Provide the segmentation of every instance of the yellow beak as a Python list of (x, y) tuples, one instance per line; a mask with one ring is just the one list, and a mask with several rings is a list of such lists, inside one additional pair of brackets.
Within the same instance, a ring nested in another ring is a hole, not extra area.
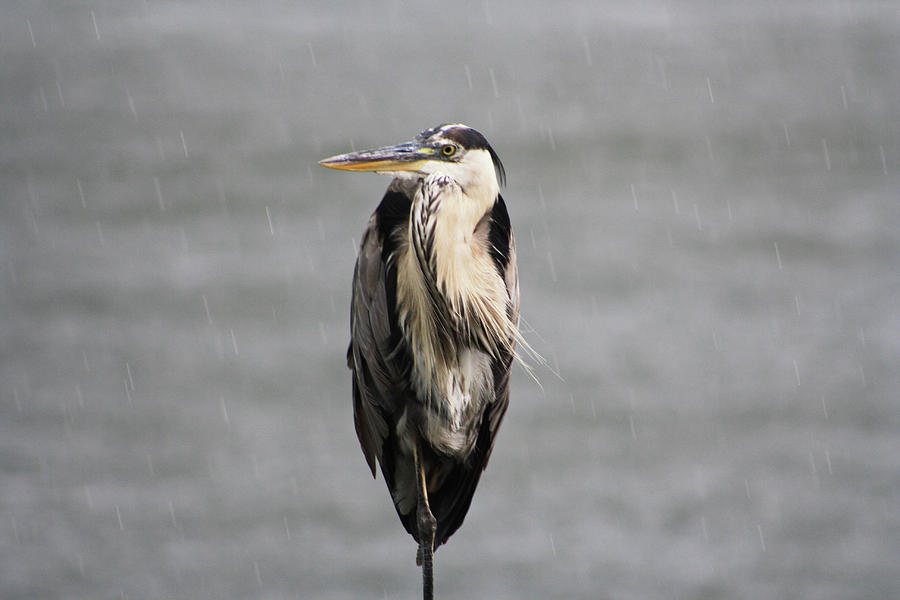
[(321, 160), (318, 164), (325, 167), (340, 170), (364, 172), (382, 172), (419, 171), (425, 161), (434, 159), (435, 149), (414, 141), (390, 146), (339, 155)]

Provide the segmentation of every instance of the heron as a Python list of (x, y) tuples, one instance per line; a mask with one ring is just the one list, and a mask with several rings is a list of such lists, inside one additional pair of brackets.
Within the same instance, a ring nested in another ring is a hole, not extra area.
[(462, 525), (481, 475), (488, 461), (509, 401), (511, 368), (517, 346), (526, 347), (519, 331), (519, 292), (515, 244), (507, 208), (499, 189), (505, 182), (505, 170), (496, 152), (480, 132), (463, 124), (444, 124), (421, 132), (413, 141), (326, 158), (318, 164), (333, 169), (382, 173), (393, 177), (362, 236), (353, 276), (351, 310), (351, 338), (346, 359), (351, 372), (355, 431), (373, 478), (377, 461), (402, 524), (418, 544), (416, 564), (422, 567), (424, 599), (433, 599), (433, 552)]

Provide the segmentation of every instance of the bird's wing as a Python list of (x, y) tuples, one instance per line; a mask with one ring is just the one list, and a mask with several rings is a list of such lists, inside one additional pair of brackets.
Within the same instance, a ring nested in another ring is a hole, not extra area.
[(376, 460), (381, 457), (384, 440), (389, 435), (389, 424), (396, 407), (396, 403), (402, 392), (399, 388), (401, 379), (400, 366), (394, 356), (398, 339), (394, 316), (396, 307), (391, 304), (389, 289), (395, 287), (396, 275), (383, 259), (383, 239), (379, 231), (377, 214), (372, 216), (363, 237), (354, 272), (351, 313), (351, 340), (348, 352), (348, 365), (353, 372), (353, 395), (355, 428), (365, 457), (374, 477)]

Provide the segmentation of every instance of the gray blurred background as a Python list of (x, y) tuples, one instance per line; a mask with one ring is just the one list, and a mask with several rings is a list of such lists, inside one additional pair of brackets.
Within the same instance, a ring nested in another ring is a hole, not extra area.
[(504, 191), (518, 238), (525, 335), (549, 364), (535, 368), (541, 387), (517, 369), (508, 416), (464, 527), (436, 554), (437, 592), (442, 598), (900, 598), (900, 135), (900, 14), (893, 2), (456, 2), (429, 9), (415, 2), (96, 2), (3, 2), (0, 24), (0, 598), (20, 598), (413, 598), (421, 593), (414, 543), (397, 520), (383, 482), (371, 479), (353, 432), (346, 350), (350, 278), (360, 233), (389, 181), (379, 176), (330, 173), (314, 163), (331, 154), (402, 141), (439, 122), (462, 121), (483, 131), (506, 163), (510, 183)]

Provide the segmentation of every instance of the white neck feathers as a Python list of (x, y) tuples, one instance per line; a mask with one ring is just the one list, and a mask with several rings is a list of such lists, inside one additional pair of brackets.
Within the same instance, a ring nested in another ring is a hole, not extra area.
[[(428, 395), (445, 387), (441, 375), (455, 368), (461, 351), (468, 347), (477, 348), (494, 357), (513, 349), (518, 330), (508, 315), (509, 295), (489, 251), (489, 223), (483, 219), (497, 201), (498, 188), (492, 164), (488, 163), (490, 177), (466, 177), (462, 183), (452, 175), (436, 170), (427, 176), (417, 191), (412, 204), (407, 247), (398, 258), (398, 294), (401, 325), (412, 348), (419, 390)], [(481, 172), (485, 169), (466, 169), (466, 173)], [(488, 152), (476, 151), (489, 159)]]

